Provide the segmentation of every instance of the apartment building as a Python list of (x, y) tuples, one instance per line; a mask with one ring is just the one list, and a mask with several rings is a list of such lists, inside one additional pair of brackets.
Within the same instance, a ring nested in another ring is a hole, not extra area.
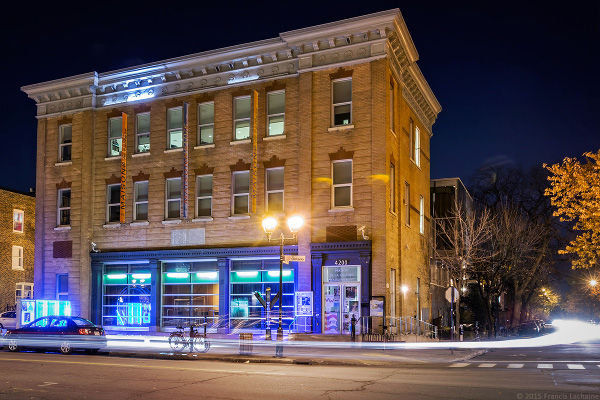
[[(269, 242), (261, 224), (264, 215), (276, 215), (282, 222), (292, 214), (302, 215), (306, 224), (284, 248), (284, 254), (305, 256), (305, 260), (282, 265), (284, 328), (321, 333), (348, 333), (351, 316), (369, 318), (373, 299), (387, 320), (405, 315), (430, 320), (429, 271), (429, 143), (440, 106), (416, 64), (418, 55), (400, 12), (396, 9), (283, 33), (279, 37), (104, 73), (90, 73), (22, 87), (37, 104), (38, 132), (37, 167), (36, 298), (55, 298), (61, 279), (68, 281), (68, 292), (60, 295), (71, 300), (73, 312), (110, 328), (164, 330), (182, 323), (210, 320), (220, 331), (265, 329), (265, 311), (253, 294), (279, 291), (279, 246)], [(291, 236), (286, 227), (273, 235)], [(304, 309), (298, 306), (299, 293), (305, 298)]]

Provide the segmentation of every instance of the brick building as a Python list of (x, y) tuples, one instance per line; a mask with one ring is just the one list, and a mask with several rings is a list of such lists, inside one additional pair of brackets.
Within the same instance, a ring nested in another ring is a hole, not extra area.
[(23, 193), (8, 189), (0, 188), (0, 311), (13, 308), (18, 297), (32, 297), (34, 271), (35, 216), (35, 196), (31, 193)]
[[(223, 330), (264, 328), (264, 312), (252, 292), (278, 291), (280, 247), (270, 244), (260, 222), (265, 214), (273, 213), (281, 218), (297, 212), (307, 220), (295, 244), (285, 245), (285, 254), (306, 255), (306, 261), (286, 264), (282, 273), (284, 325), (296, 330), (346, 334), (351, 316), (369, 316), (371, 299), (384, 299), (386, 317), (408, 315), (429, 319), (429, 143), (433, 124), (441, 108), (417, 66), (418, 54), (398, 9), (283, 33), (275, 38), (105, 73), (90, 73), (23, 87), (24, 91), (37, 103), (38, 133), (37, 180), (38, 191), (35, 282), (37, 297), (52, 298), (61, 279), (68, 281), (68, 290), (62, 292), (73, 304), (73, 311), (106, 326), (160, 329), (208, 317)], [(314, 317), (294, 320), (294, 293), (312, 291)], [(411, 291), (399, 293), (403, 284)]]

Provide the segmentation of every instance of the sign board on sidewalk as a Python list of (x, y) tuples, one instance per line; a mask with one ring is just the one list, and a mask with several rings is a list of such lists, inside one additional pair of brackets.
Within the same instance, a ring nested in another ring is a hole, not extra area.
[(451, 299), (452, 294), (451, 290), (454, 290), (454, 302), (456, 302), (459, 296), (459, 294), (458, 290), (454, 287), (449, 287), (446, 291), (445, 293), (445, 297), (448, 302), (451, 302), (452, 298)]
[(304, 292), (295, 292), (295, 316), (313, 316), (313, 291), (306, 291)]
[(291, 255), (284, 255), (284, 258), (283, 263), (287, 264), (290, 262), (297, 262), (299, 261), (304, 262), (305, 260), (305, 256)]

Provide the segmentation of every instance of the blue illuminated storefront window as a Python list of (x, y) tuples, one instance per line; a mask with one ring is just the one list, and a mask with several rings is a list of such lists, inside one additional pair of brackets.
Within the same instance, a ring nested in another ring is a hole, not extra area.
[[(230, 329), (266, 329), (265, 320), (266, 314), (264, 309), (254, 295), (255, 290), (259, 292), (264, 299), (267, 287), (271, 288), (271, 298), (275, 297), (279, 290), (279, 259), (263, 259), (261, 260), (232, 260), (230, 274), (230, 297), (229, 301), (230, 315)], [(283, 283), (283, 291), (282, 326), (287, 330), (294, 317), (294, 263), (284, 264), (282, 277)], [(278, 323), (279, 307), (278, 301), (271, 310), (271, 329), (276, 329)]]
[(103, 292), (102, 325), (111, 326), (121, 326), (125, 327), (146, 326), (150, 326), (151, 306), (151, 274), (148, 264), (135, 264), (129, 265), (119, 264), (117, 265), (105, 265), (103, 276)]

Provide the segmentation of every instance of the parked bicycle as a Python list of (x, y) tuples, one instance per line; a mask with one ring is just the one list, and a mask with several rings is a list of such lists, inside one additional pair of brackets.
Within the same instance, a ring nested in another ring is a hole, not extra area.
[[(206, 332), (206, 322), (202, 324), (191, 324), (188, 337), (185, 333), (184, 327), (180, 326), (177, 326), (177, 331), (172, 332), (169, 337), (169, 344), (173, 351), (180, 352), (188, 347), (190, 352), (198, 351), (196, 352), (206, 353), (210, 348), (210, 342), (207, 337)], [(200, 333), (197, 327), (203, 325), (204, 329), (203, 333)]]

